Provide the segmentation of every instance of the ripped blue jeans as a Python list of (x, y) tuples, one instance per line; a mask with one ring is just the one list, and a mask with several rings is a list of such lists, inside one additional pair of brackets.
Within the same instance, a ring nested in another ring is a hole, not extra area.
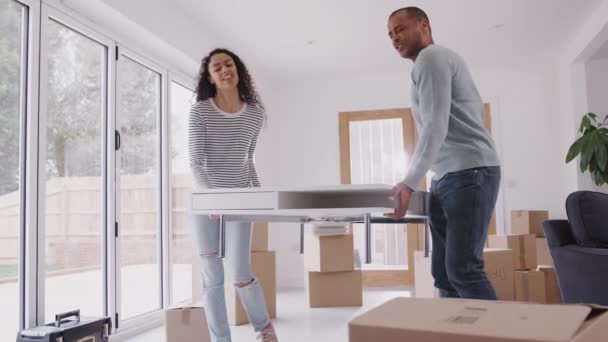
[(252, 228), (250, 223), (236, 222), (226, 222), (226, 254), (224, 260), (218, 257), (219, 245), (219, 220), (210, 219), (207, 215), (191, 215), (194, 243), (199, 256), (201, 281), (203, 290), (203, 301), (212, 342), (231, 342), (230, 328), (228, 322), (224, 288), (224, 261), (227, 269), (228, 277), (236, 288), (238, 295), (251, 323), (256, 331), (260, 331), (269, 324), (270, 320), (265, 303), (263, 291), (257, 279), (252, 275), (250, 266), (251, 234)]

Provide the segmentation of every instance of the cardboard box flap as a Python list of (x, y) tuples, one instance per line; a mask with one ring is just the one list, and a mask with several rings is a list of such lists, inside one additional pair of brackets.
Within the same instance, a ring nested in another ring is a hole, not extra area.
[(600, 307), (591, 305), (592, 310), (587, 319), (582, 325), (577, 333), (576, 337), (571, 342), (596, 342), (605, 340), (608, 335), (608, 307)]
[(608, 306), (601, 305), (597, 304), (584, 304), (592, 309), (592, 312), (603, 312), (608, 311)]
[(174, 304), (168, 307), (167, 310), (177, 310), (193, 308), (203, 308), (202, 300), (196, 300), (192, 301), (187, 301), (179, 303)]
[(372, 326), (376, 328), (407, 330), (415, 333), (430, 332), (437, 335), (466, 336), (485, 337), (509, 340), (536, 341), (568, 341), (575, 335), (592, 309), (587, 306), (565, 306), (468, 300), (396, 298), (351, 321), (350, 326)]

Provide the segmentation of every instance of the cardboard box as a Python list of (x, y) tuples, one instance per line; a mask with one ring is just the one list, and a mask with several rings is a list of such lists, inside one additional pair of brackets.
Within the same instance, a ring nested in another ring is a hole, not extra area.
[(544, 273), (536, 270), (527, 270), (523, 271), (515, 271), (515, 301), (527, 302), (543, 304), (546, 303), (546, 291)]
[[(251, 253), (251, 269), (252, 273), (258, 280), (263, 289), (265, 301), (270, 318), (276, 318), (276, 259), (274, 250), (265, 252), (257, 252)], [(247, 315), (238, 296), (236, 289), (231, 280), (226, 279), (225, 286), (225, 292), (229, 325), (241, 325), (249, 323)]]
[(306, 271), (319, 272), (329, 272), (354, 271), (354, 251), (353, 236), (350, 234), (346, 235), (324, 236), (318, 236), (312, 233), (305, 234), (304, 249), (304, 267)]
[(489, 236), (489, 248), (507, 248), (513, 250), (514, 256), (514, 266), (515, 270), (521, 270), (536, 269), (538, 265), (537, 260), (536, 245), (535, 236), (528, 234), (526, 235), (513, 235)]
[[(276, 318), (276, 259), (274, 250), (265, 252), (257, 252), (251, 253), (251, 270), (253, 275), (257, 278), (263, 288), (267, 309), (271, 318)], [(224, 286), (229, 323), (233, 325), (240, 325), (248, 323), (248, 319), (243, 307), (231, 280), (226, 277)], [(198, 257), (193, 258), (193, 269), (192, 280), (193, 296), (195, 300), (202, 298), (203, 293), (199, 271), (198, 272), (199, 264)]]
[(483, 254), (484, 264), (484, 268), (489, 279), (494, 287), (499, 300), (510, 301), (515, 300), (514, 283), (513, 251), (509, 249), (485, 249)]
[(485, 244), (484, 243), (485, 248), (489, 248), (490, 247), (489, 245), (489, 241), (491, 236), (496, 236), (494, 235), (488, 235), (486, 239)]
[[(415, 250), (419, 251), (423, 251), (425, 247), (425, 229), (426, 229), (424, 224), (418, 224), (414, 227), (416, 227), (417, 242)], [(413, 225), (408, 225), (407, 229), (411, 229), (409, 227)], [(429, 240), (430, 238), (430, 232), (429, 230)], [(429, 243), (430, 245), (430, 240)]]
[(496, 211), (494, 211), (491, 217), (491, 219), (488, 228), (488, 235), (485, 242), (485, 247), (490, 247), (489, 244), (489, 236), (496, 235), (497, 230)]
[(554, 266), (553, 261), (549, 248), (548, 243), (546, 238), (536, 238), (536, 245), (537, 257), (538, 265), (549, 266)]
[(255, 223), (252, 226), (251, 252), (261, 252), (268, 251), (268, 223)]
[(306, 292), (309, 299), (309, 304), (311, 308), (329, 307), (353, 307), (362, 306), (362, 274), (359, 269), (354, 271), (325, 273), (317, 272), (307, 272), (306, 287)]
[(556, 273), (554, 268), (550, 266), (539, 266), (538, 270), (544, 274), (545, 280), (545, 290), (546, 302), (549, 304), (559, 304), (563, 303), (561, 292), (558, 281)]
[(187, 342), (212, 342), (209, 334), (205, 311), (200, 302), (193, 302), (188, 304), (177, 305), (165, 310), (165, 331), (166, 341), (170, 342), (174, 341)]
[(496, 211), (494, 211), (491, 217), (491, 218), (488, 229), (488, 235), (496, 235), (497, 231), (497, 226)]
[(605, 341), (608, 334), (608, 314), (605, 309), (595, 309), (597, 314), (591, 318), (592, 307), (584, 305), (545, 305), (526, 303), (449, 299), (432, 299), (396, 298), (357, 317), (349, 322), (349, 342), (388, 342), (401, 341), (424, 342), (518, 342), (542, 341), (547, 342), (593, 342)]
[(545, 237), (544, 232), (542, 225), (544, 221), (548, 220), (548, 211), (543, 210), (543, 211), (516, 210), (511, 212), (511, 234), (531, 234), (537, 237)]
[(415, 291), (414, 293), (416, 298), (437, 298), (437, 291), (434, 285), (434, 279), (431, 273), (431, 255), (425, 257), (423, 251), (414, 251), (414, 258), (415, 259), (414, 266), (414, 281)]

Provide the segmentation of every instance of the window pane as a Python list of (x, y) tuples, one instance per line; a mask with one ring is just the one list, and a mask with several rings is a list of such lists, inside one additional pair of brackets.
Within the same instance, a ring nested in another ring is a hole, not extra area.
[(27, 12), (25, 7), (14, 1), (3, 1), (0, 5), (0, 94), (0, 142), (0, 166), (0, 301), (0, 341), (7, 341), (14, 340), (19, 326), (19, 303), (18, 270), (20, 264), (19, 255), (19, 242), (21, 203), (19, 188), (20, 166), (19, 154), (21, 137), (20, 132), (20, 123), (24, 113), (21, 98), (24, 94), (24, 81), (22, 77), (23, 44), (22, 40)]
[(194, 255), (190, 233), (190, 227), (187, 216), (187, 208), (192, 181), (188, 158), (188, 120), (190, 107), (194, 99), (192, 90), (172, 81), (170, 90), (171, 96), (171, 142), (170, 146), (171, 164), (171, 193), (172, 199), (170, 217), (171, 236), (170, 242), (172, 285), (172, 304), (192, 298), (192, 256)]
[(118, 101), (117, 126), (121, 135), (120, 164), (120, 209), (119, 230), (120, 234), (121, 310), (121, 319), (129, 319), (161, 308), (160, 297), (160, 288), (161, 282), (158, 252), (159, 202), (159, 128), (161, 79), (159, 74), (127, 57), (122, 56), (118, 67)]
[(46, 321), (53, 320), (56, 313), (77, 309), (84, 315), (98, 316), (103, 314), (103, 276), (101, 259), (103, 242), (103, 220), (104, 210), (102, 188), (102, 125), (104, 114), (106, 62), (107, 51), (105, 47), (83, 35), (49, 18), (46, 24), (48, 42), (48, 99), (47, 112), (46, 211)]
[[(353, 184), (394, 184), (403, 179), (405, 175), (407, 163), (404, 147), (403, 127), (401, 119), (380, 119), (378, 120), (354, 121), (350, 122), (350, 134), (351, 178)], [(407, 266), (407, 237), (404, 225), (372, 225), (372, 264), (362, 266), (371, 269), (403, 268)], [(354, 232), (355, 244), (359, 250), (364, 251), (364, 233), (362, 225), (354, 225)]]

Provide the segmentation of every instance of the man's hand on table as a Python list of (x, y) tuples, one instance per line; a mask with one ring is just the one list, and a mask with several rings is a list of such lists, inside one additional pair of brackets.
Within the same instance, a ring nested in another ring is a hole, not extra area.
[(393, 187), (391, 195), (389, 198), (395, 202), (394, 212), (392, 213), (385, 214), (386, 217), (397, 219), (404, 217), (409, 207), (410, 200), (413, 192), (414, 192), (410, 187), (402, 183), (399, 183)]

